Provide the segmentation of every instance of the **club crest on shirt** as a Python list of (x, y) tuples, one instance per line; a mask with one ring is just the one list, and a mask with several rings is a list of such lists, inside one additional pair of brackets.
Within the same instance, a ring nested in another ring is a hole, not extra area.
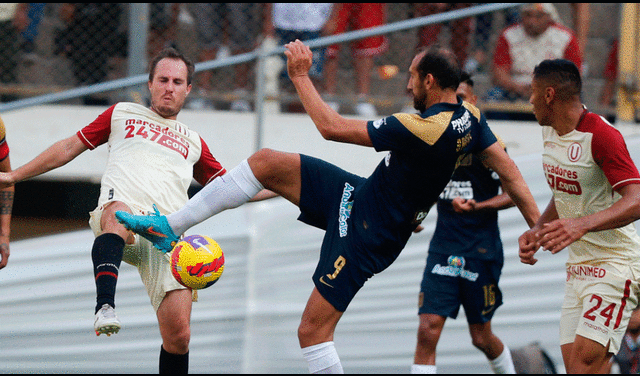
[(574, 162), (578, 161), (580, 158), (582, 154), (582, 148), (581, 144), (575, 142), (571, 144), (567, 150), (567, 154), (569, 161)]

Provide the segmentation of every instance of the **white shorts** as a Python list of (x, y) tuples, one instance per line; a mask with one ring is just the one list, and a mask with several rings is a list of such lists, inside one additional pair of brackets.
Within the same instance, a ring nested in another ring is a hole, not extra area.
[[(187, 288), (178, 283), (171, 273), (169, 254), (161, 251), (154, 247), (151, 242), (136, 234), (134, 237), (134, 243), (125, 245), (123, 256), (123, 261), (137, 268), (148, 293), (152, 305), (155, 311), (157, 311), (167, 292)], [(90, 212), (90, 217), (89, 224), (96, 237), (102, 234), (100, 222), (105, 204)], [(132, 208), (128, 204), (134, 215), (146, 215), (147, 213)], [(195, 290), (193, 290), (193, 296), (195, 302)]]
[(638, 304), (639, 285), (638, 281), (639, 273), (638, 265), (629, 265), (608, 262), (597, 264), (579, 264), (567, 265), (567, 278), (560, 325), (560, 344), (573, 343), (577, 334), (609, 347), (608, 351), (614, 354), (618, 352), (632, 312)]

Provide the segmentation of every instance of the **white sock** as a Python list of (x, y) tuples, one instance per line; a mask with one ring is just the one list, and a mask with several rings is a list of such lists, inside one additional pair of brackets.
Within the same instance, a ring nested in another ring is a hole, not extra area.
[(243, 160), (240, 164), (224, 175), (216, 178), (204, 187), (195, 195), (177, 212), (167, 215), (167, 220), (176, 235), (182, 234), (189, 228), (225, 210), (237, 207), (247, 202), (263, 189), (262, 185), (255, 177), (247, 161)]
[(344, 372), (337, 353), (334, 346), (334, 342), (332, 341), (303, 348), (302, 351), (304, 359), (308, 362), (309, 372), (312, 374), (343, 374)]
[(413, 364), (411, 368), (411, 374), (436, 374), (437, 366), (433, 365)]
[(501, 355), (494, 359), (490, 361), (490, 365), (494, 373), (499, 374), (516, 374), (515, 368), (512, 359), (510, 351), (506, 345), (504, 345), (504, 349)]

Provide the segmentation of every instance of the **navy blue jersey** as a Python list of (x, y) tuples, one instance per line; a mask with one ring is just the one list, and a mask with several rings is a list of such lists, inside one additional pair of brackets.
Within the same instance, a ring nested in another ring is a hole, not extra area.
[(471, 155), (463, 159), (440, 196), (437, 204), (438, 218), (435, 231), (431, 241), (429, 252), (434, 253), (502, 262), (503, 258), (503, 252), (498, 225), (498, 213), (494, 210), (490, 210), (467, 213), (456, 213), (453, 209), (452, 200), (457, 197), (475, 200), (480, 203), (499, 194), (500, 180), (496, 173), (484, 166), (478, 158)]
[(456, 104), (436, 104), (420, 115), (397, 114), (367, 124), (369, 135), (376, 150), (388, 150), (389, 154), (383, 159), (368, 179), (351, 174), (334, 165), (312, 157), (301, 155), (300, 221), (326, 230), (321, 249), (319, 262), (313, 277), (314, 284), (322, 296), (338, 310), (343, 312), (358, 291), (370, 277), (384, 270), (395, 260), (418, 224), (424, 219), (451, 177), (458, 163), (468, 154), (481, 152), (497, 141), (476, 107), (460, 101)]
[(417, 225), (423, 220), (449, 181), (458, 163), (469, 153), (479, 153), (496, 142), (496, 138), (489, 128), (484, 117), (476, 107), (460, 100), (457, 104), (441, 103), (433, 105), (420, 115), (400, 113), (368, 123), (368, 133), (376, 151), (390, 151), (380, 163), (370, 177), (353, 192), (354, 198), (353, 211), (360, 211), (360, 217), (365, 218), (366, 242), (370, 245), (386, 248), (393, 253), (401, 250)]

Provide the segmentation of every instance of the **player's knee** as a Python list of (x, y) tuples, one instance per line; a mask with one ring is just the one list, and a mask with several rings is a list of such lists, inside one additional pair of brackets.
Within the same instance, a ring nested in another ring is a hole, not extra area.
[(311, 341), (317, 332), (310, 324), (306, 323), (302, 320), (300, 324), (298, 327), (298, 332), (297, 330), (298, 338), (300, 343), (307, 343)]
[(279, 152), (275, 150), (267, 148), (264, 148), (259, 150), (251, 156), (248, 159), (249, 164), (254, 172), (264, 170), (270, 170), (272, 166), (276, 164), (279, 157)]
[(473, 346), (482, 351), (485, 352), (489, 349), (490, 345), (490, 340), (486, 337), (488, 336), (475, 335), (477, 336), (472, 336), (472, 342)]
[(332, 332), (327, 328), (310, 323), (303, 320), (300, 324), (298, 328), (298, 336), (299, 342), (302, 347), (306, 347), (311, 345), (326, 342), (332, 340)]
[(300, 171), (300, 158), (299, 154), (282, 152), (267, 148), (263, 148), (258, 151), (248, 158), (249, 165), (255, 177), (266, 187), (277, 185), (288, 178), (295, 173)]
[(427, 322), (421, 322), (418, 328), (417, 338), (418, 346), (425, 348), (435, 347), (436, 346), (441, 333), (442, 327), (437, 325), (432, 324)]
[(183, 354), (187, 352), (189, 348), (190, 338), (190, 328), (181, 328), (183, 329), (173, 331), (165, 338), (163, 338), (163, 345), (166, 351), (173, 354)]
[(610, 356), (608, 353), (603, 357), (601, 353), (594, 351), (583, 351), (578, 353), (578, 355), (574, 357), (568, 366), (567, 372), (574, 373), (596, 373), (604, 367), (604, 365), (608, 363)]
[(295, 153), (289, 153), (266, 148), (264, 148), (259, 150), (250, 157), (248, 159), (249, 164), (253, 171), (260, 170), (273, 171), (284, 168), (288, 168), (295, 159), (299, 159), (299, 154)]

